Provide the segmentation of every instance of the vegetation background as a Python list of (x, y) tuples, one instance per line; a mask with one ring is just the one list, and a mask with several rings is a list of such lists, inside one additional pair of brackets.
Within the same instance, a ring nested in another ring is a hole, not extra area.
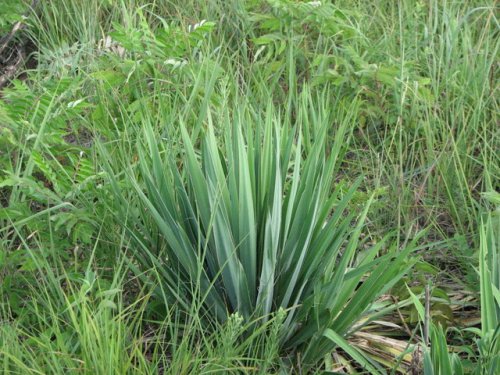
[(47, 1), (0, 0), (0, 372), (7, 374), (182, 374), (241, 373), (498, 374), (500, 363), (500, 166), (498, 112), (499, 25), (497, 1), (405, 0), (347, 1), (250, 0), (164, 1), (123, 0)]

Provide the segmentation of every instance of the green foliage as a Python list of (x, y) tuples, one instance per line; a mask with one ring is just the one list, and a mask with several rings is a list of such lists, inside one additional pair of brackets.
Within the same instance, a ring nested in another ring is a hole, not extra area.
[[(349, 18), (350, 14), (339, 9), (332, 4), (319, 2), (300, 2), (277, 0), (262, 2), (269, 5), (263, 8), (261, 2), (250, 8), (251, 14), (250, 18), (255, 36), (251, 41), (255, 46), (253, 61), (259, 69), (263, 69), (263, 77), (267, 78), (277, 73), (279, 77), (287, 66), (288, 59), (291, 53), (297, 63), (297, 74), (306, 74), (309, 69), (307, 65), (315, 58), (318, 50), (322, 50), (327, 44), (332, 43), (336, 44), (357, 36), (357, 32), (355, 26)], [(289, 71), (289, 75), (296, 72)]]
[(498, 326), (500, 322), (500, 263), (499, 252), (497, 243), (500, 236), (500, 217), (497, 211), (494, 216), (490, 215), (481, 223), (480, 232), (479, 270), (481, 285), (480, 290), (481, 298), (482, 334), (485, 335), (495, 330)]
[(464, 372), (460, 359), (456, 353), (449, 353), (449, 349), (447, 345), (445, 333), (440, 325), (436, 326), (432, 324), (431, 329), (430, 343), (431, 347), (424, 355), (424, 375), (437, 375), (454, 374), (459, 375), (464, 374)]
[(157, 374), (159, 368), (164, 369), (166, 374), (206, 374), (223, 371), (227, 373), (236, 374), (252, 369), (262, 374), (272, 372), (279, 367), (277, 352), (277, 333), (284, 319), (284, 313), (279, 311), (243, 342), (236, 341), (248, 327), (238, 315), (232, 315), (225, 323), (213, 328), (214, 334), (210, 333), (205, 322), (199, 321), (197, 309), (192, 306), (191, 317), (187, 320), (176, 308), (169, 308), (160, 321), (145, 321), (150, 294), (141, 292), (131, 295), (125, 291), (136, 287), (135, 281), (127, 278), (128, 269), (124, 266), (124, 260), (118, 258), (111, 277), (106, 277), (93, 262), (80, 272), (61, 273), (52, 266), (62, 260), (56, 255), (49, 260), (39, 256), (42, 249), (30, 249), (23, 246), (23, 250), (31, 254), (36, 263), (37, 279), (26, 284), (29, 296), (24, 303), (23, 317), (13, 320), (8, 309), (0, 309), (0, 367), (4, 373), (38, 374), (42, 373), (61, 374), (76, 372), (87, 374), (103, 373), (130, 374)]
[(2, 304), (6, 303), (14, 315), (22, 314), (24, 308), (23, 303), (28, 297), (27, 282), (33, 282), (36, 265), (31, 255), (25, 251), (24, 246), (39, 246), (44, 248), (43, 257), (57, 254), (76, 269), (80, 267), (78, 256), (91, 245), (100, 221), (94, 214), (95, 187), (100, 178), (90, 158), (90, 149), (84, 145), (84, 129), (75, 126), (78, 120), (88, 107), (84, 101), (75, 104), (74, 98), (80, 89), (80, 82), (67, 79), (45, 82), (38, 87), (29, 87), (26, 82), (15, 81), (13, 86), (3, 90), (0, 102), (0, 120), (5, 148), (0, 152), (0, 246), (2, 250), (0, 269), (2, 280), (0, 291)]
[(227, 320), (228, 311), (239, 313), (247, 321), (260, 316), (267, 316), (281, 308), (288, 312), (281, 333), (282, 348), (302, 348), (304, 364), (314, 364), (336, 344), (321, 337), (324, 329), (331, 328), (341, 335), (347, 335), (376, 298), (393, 285), (412, 264), (406, 259), (412, 246), (400, 253), (390, 246), (383, 257), (375, 258), (385, 244), (384, 239), (361, 254), (357, 254), (358, 241), (369, 203), (352, 229), (353, 213), (344, 212), (358, 184), (352, 186), (342, 197), (339, 189), (331, 191), (333, 172), (342, 149), (345, 129), (339, 129), (336, 142), (328, 158), (325, 154), (324, 137), (318, 137), (314, 151), (302, 161), (301, 130), (281, 130), (276, 127), (271, 112), (254, 130), (237, 119), (232, 123), (228, 120), (224, 129), (222, 149), (217, 146), (214, 127), (209, 123), (199, 157), (185, 127), (181, 124), (184, 153), (170, 153), (168, 144), (158, 144), (150, 128), (146, 128), (146, 147), (139, 147), (140, 178), (128, 173), (139, 199), (138, 205), (128, 203), (117, 179), (111, 179), (117, 204), (113, 209), (121, 217), (131, 211), (124, 224), (132, 241), (136, 259), (143, 267), (138, 271), (153, 268), (160, 274), (167, 298), (173, 303), (186, 306), (200, 295), (209, 314), (221, 321)]
[(500, 256), (498, 242), (500, 235), (500, 217), (497, 205), (497, 211), (493, 214), (489, 214), (481, 224), (480, 235), (479, 269), (480, 283), (481, 315), (481, 328), (480, 337), (477, 341), (477, 345), (479, 350), (481, 370), (481, 374), (493, 374), (500, 367)]
[[(282, 373), (314, 371), (363, 372), (405, 371), (426, 312), (421, 301), (425, 285), (432, 283), (429, 305), (430, 348), (424, 350), (427, 373), (494, 373), (499, 364), (498, 185), (500, 174), (497, 84), (498, 26), (495, 1), (325, 1), (273, 0), (232, 1), (55, 0), (38, 3), (18, 37), (29, 37), (27, 66), (0, 95), (0, 369), (20, 373), (158, 373)], [(0, 9), (0, 37), (28, 10), (28, 1), (3, 0)], [(126, 252), (126, 266), (115, 268), (123, 259), (114, 255)], [(417, 262), (408, 253), (415, 249), (422, 255)]]
[[(496, 373), (500, 363), (500, 328), (499, 321), (500, 295), (498, 287), (498, 280), (499, 270), (497, 242), (500, 234), (499, 219), (498, 215), (488, 214), (480, 226), (480, 243), (479, 266), (481, 313), (481, 329), (468, 329), (477, 336), (476, 345), (478, 350), (475, 369), (470, 373), (477, 374), (492, 374)], [(446, 334), (441, 325), (430, 324), (430, 348), (424, 354), (424, 375), (443, 374), (464, 374), (465, 366), (457, 353), (451, 352), (452, 348), (447, 343)], [(424, 321), (424, 314), (423, 307), (417, 299), (415, 303), (418, 307), (420, 318)]]
[[(83, 206), (74, 206), (75, 199), (85, 197), (98, 179), (92, 163), (87, 157), (88, 150), (79, 139), (78, 130), (67, 126), (75, 121), (88, 107), (83, 102), (73, 105), (70, 99), (79, 88), (79, 83), (67, 79), (56, 82), (50, 82), (44, 87), (40, 88), (41, 95), (29, 88), (24, 83), (18, 82), (14, 88), (4, 90), (4, 96), (0, 104), (0, 112), (5, 125), (5, 133), (9, 135), (8, 153), (2, 154), (4, 167), (0, 175), (2, 179), (0, 188), (9, 188), (10, 193), (4, 197), (9, 205), (0, 211), (0, 218), (8, 224), (24, 219), (34, 204), (50, 213), (54, 206), (66, 207), (65, 212), (53, 211), (49, 219), (55, 222), (55, 231), (64, 226), (68, 236), (72, 235), (74, 241), (80, 240), (89, 244), (95, 220), (85, 216)], [(35, 220), (29, 230), (35, 231), (37, 224)], [(47, 224), (38, 222), (38, 228)], [(76, 139), (72, 143), (69, 138)], [(8, 229), (4, 227), (2, 232)]]
[(26, 9), (25, 1), (21, 0), (2, 0), (2, 11), (0, 15), (0, 36), (2, 36), (11, 30), (13, 24), (18, 21), (22, 20), (22, 16)]

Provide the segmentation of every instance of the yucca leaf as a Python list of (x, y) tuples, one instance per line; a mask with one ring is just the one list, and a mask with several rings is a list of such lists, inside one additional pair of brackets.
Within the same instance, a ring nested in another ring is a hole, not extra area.
[(366, 357), (360, 352), (355, 348), (348, 343), (342, 336), (338, 334), (334, 331), (330, 329), (326, 329), (323, 335), (328, 339), (332, 341), (335, 345), (339, 347), (343, 350), (365, 369), (369, 371), (371, 375), (372, 374), (376, 375), (385, 373), (385, 371), (373, 362)]

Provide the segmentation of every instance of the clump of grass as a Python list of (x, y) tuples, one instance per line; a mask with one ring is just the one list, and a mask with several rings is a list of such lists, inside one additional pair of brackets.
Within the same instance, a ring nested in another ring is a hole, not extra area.
[[(215, 372), (236, 373), (247, 371), (265, 373), (279, 367), (278, 344), (277, 333), (283, 322), (284, 315), (280, 311), (274, 316), (268, 316), (267, 322), (241, 342), (239, 338), (248, 330), (249, 324), (243, 324), (241, 316), (233, 313), (224, 324), (218, 324), (209, 328), (194, 303), (188, 311), (183, 311), (172, 305), (163, 310), (161, 317), (151, 312), (149, 305), (150, 295), (147, 291), (126, 292), (136, 288), (123, 258), (113, 270), (111, 279), (98, 269), (94, 262), (89, 263), (86, 272), (80, 275), (67, 273), (57, 264), (62, 261), (57, 255), (44, 259), (39, 253), (41, 249), (26, 249), (36, 261), (36, 280), (26, 282), (28, 300), (24, 301), (23, 314), (14, 317), (8, 306), (4, 306), (0, 314), (0, 367), (3, 373), (24, 374), (108, 373), (119, 374), (202, 374)], [(150, 279), (155, 280), (158, 276), (153, 273)]]

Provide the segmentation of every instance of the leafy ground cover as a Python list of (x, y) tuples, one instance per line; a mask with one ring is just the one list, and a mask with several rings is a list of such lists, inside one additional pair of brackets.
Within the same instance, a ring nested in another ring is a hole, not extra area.
[(13, 0), (0, 5), (0, 154), (0, 367), (5, 374), (181, 374), (236, 373), (495, 374), (500, 366), (500, 183), (498, 108), (498, 22), (496, 1), (313, 1), (277, 0), (227, 1), (57, 0), (45, 2)]

